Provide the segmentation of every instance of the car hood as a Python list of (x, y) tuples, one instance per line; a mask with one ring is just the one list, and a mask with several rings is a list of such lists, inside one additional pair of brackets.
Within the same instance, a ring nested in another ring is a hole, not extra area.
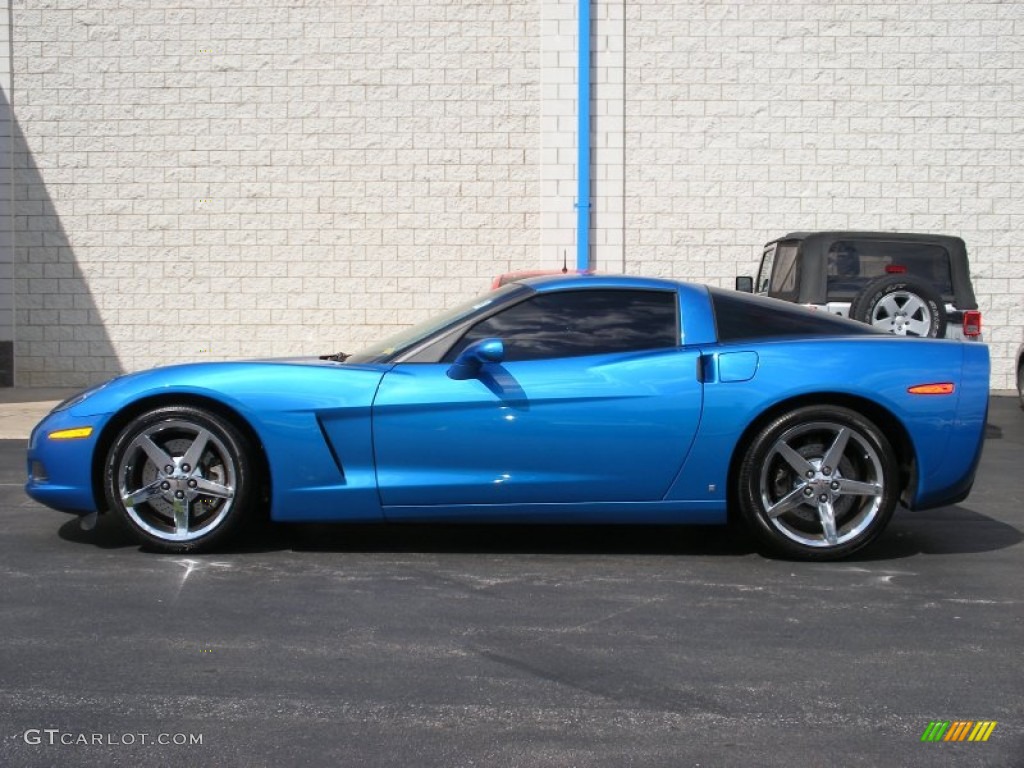
[(362, 393), (373, 389), (392, 364), (350, 364), (313, 357), (291, 357), (245, 361), (184, 363), (129, 373), (110, 380), (64, 401), (55, 410), (70, 410), (82, 416), (112, 413), (132, 402), (147, 398), (178, 394), (209, 398), (242, 410), (253, 404), (270, 404), (283, 409), (300, 409), (321, 404), (327, 399), (347, 400), (347, 393)]

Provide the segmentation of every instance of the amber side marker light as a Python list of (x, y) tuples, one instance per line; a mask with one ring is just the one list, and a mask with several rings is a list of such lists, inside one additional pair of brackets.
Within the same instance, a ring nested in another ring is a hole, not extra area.
[(93, 431), (93, 427), (80, 427), (60, 430), (52, 432), (48, 435), (49, 439), (54, 440), (61, 440), (80, 439), (90, 437)]
[(932, 384), (922, 384), (909, 387), (907, 391), (911, 394), (924, 395), (945, 395), (952, 394), (955, 390), (955, 385), (952, 383), (934, 383)]

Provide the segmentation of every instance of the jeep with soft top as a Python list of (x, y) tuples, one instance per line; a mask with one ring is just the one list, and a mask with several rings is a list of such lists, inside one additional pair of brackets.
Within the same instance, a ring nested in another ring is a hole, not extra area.
[(881, 232), (824, 231), (791, 233), (765, 244), (757, 277), (737, 277), (735, 288), (792, 302), (857, 320), (894, 334), (981, 341), (981, 317), (971, 283), (966, 246), (961, 238), (941, 235)]

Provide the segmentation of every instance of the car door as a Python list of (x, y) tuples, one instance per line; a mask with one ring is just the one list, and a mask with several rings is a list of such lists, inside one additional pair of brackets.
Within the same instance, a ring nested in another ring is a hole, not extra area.
[[(702, 386), (698, 379), (698, 352), (679, 346), (678, 293), (670, 290), (584, 289), (538, 293), (475, 324), (461, 336), (438, 362), (398, 363), (384, 376), (373, 404), (373, 434), (379, 493), (385, 508), (431, 508), (460, 505), (506, 505), (661, 500), (683, 463), (694, 437), (701, 412)], [(453, 362), (467, 346), (485, 339), (500, 339), (505, 347), (502, 362), (482, 363), (475, 375), (457, 381), (448, 375)]]

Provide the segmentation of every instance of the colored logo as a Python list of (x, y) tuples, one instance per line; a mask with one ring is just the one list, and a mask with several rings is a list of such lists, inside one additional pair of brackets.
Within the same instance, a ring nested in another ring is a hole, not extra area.
[(997, 721), (931, 721), (923, 732), (920, 741), (925, 742), (961, 742), (965, 741), (976, 742), (987, 741), (997, 725)]

